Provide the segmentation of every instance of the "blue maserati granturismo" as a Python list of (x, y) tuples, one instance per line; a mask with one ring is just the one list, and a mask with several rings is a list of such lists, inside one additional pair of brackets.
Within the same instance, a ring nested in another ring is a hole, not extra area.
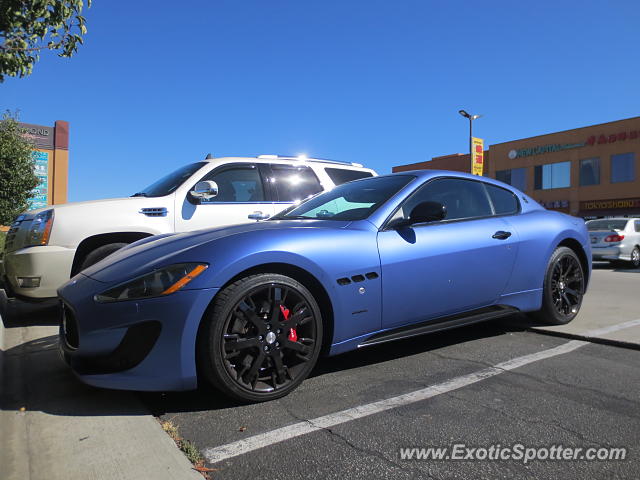
[(78, 274), (58, 290), (63, 309), (59, 343), (64, 359), (84, 383), (107, 388), (142, 390), (188, 390), (206, 382), (228, 396), (245, 402), (270, 400), (290, 393), (307, 377), (321, 354), (333, 355), (384, 342), (524, 312), (548, 324), (567, 324), (578, 314), (591, 272), (589, 238), (583, 220), (545, 209), (534, 200), (510, 186), (488, 178), (446, 171), (413, 171), (353, 181), (313, 197), (263, 222), (145, 238), (124, 248)]

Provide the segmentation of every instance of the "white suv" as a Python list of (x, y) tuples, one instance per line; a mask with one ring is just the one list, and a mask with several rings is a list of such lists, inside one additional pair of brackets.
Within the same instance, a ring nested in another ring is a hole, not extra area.
[(55, 297), (57, 288), (78, 272), (127, 244), (151, 235), (218, 227), (264, 219), (307, 197), (345, 182), (375, 175), (374, 171), (358, 164), (296, 157), (279, 157), (275, 155), (263, 155), (256, 158), (212, 158), (209, 154), (205, 160), (184, 166), (130, 197), (63, 204), (26, 212), (16, 219), (7, 233), (1, 275), (10, 294), (35, 299)]

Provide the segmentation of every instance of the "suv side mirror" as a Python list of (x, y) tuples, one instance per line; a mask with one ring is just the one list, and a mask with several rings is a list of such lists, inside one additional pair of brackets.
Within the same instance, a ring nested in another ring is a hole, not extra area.
[(443, 220), (447, 214), (446, 206), (438, 202), (426, 201), (418, 204), (413, 208), (409, 216), (409, 220), (410, 224), (413, 224)]
[(218, 187), (216, 182), (209, 180), (196, 183), (193, 190), (190, 191), (190, 194), (194, 197), (198, 199), (203, 199), (207, 200), (214, 197), (218, 195)]

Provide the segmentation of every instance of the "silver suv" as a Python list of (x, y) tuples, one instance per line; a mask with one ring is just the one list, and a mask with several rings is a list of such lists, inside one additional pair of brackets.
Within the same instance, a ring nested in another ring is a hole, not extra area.
[(612, 218), (608, 219), (599, 219), (586, 222), (591, 240), (592, 254), (592, 260), (602, 260), (614, 262), (621, 261), (627, 262), (631, 268), (636, 268), (640, 267), (640, 218)]

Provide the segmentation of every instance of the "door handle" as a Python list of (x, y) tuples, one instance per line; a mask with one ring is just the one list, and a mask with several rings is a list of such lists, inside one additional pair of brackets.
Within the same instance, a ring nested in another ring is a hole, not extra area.
[(271, 216), (270, 215), (261, 211), (256, 211), (248, 215), (249, 219), (258, 221), (267, 219)]
[(504, 240), (510, 237), (511, 236), (511, 232), (503, 231), (496, 231), (492, 236), (492, 238), (497, 239)]

